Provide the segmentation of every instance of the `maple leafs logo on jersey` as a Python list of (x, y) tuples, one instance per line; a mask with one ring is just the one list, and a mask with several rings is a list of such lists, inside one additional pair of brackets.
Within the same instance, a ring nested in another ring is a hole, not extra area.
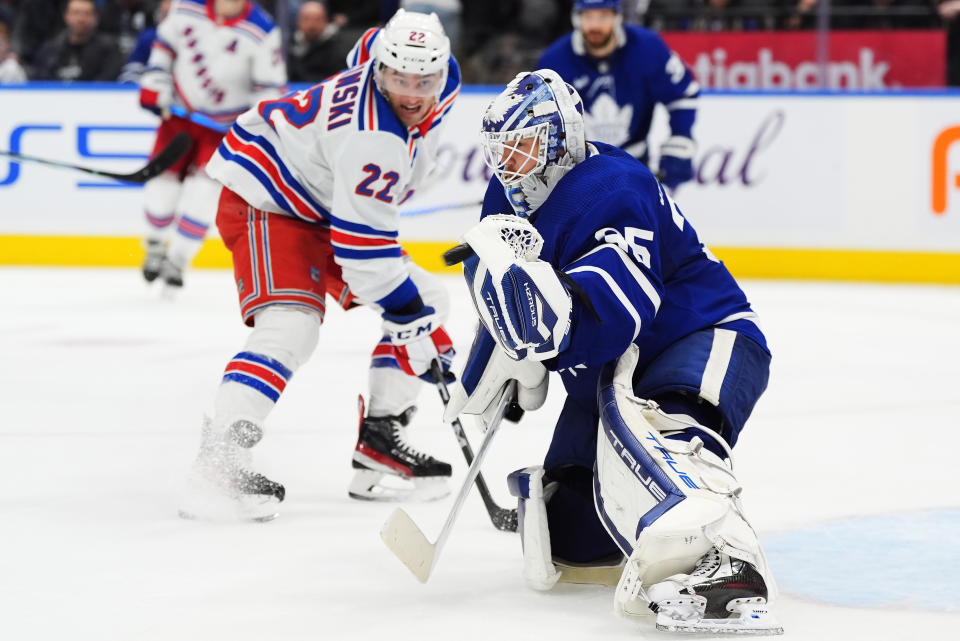
[(626, 105), (621, 108), (610, 95), (603, 93), (596, 98), (588, 111), (584, 113), (584, 125), (588, 139), (607, 143), (613, 145), (621, 145), (629, 139), (633, 110), (632, 105)]
[(486, 122), (497, 123), (503, 121), (506, 115), (515, 105), (523, 100), (522, 96), (512, 93), (503, 93), (496, 97), (488, 108), (485, 117)]

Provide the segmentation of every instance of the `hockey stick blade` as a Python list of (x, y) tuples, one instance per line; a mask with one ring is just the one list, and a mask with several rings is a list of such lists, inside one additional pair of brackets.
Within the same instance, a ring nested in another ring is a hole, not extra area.
[(0, 155), (10, 158), (12, 162), (19, 162), (28, 161), (55, 167), (76, 170), (95, 175), (127, 182), (142, 184), (162, 173), (175, 164), (192, 145), (192, 140), (188, 133), (182, 132), (174, 137), (168, 145), (143, 167), (135, 172), (126, 174), (107, 171), (59, 161), (29, 156), (7, 151), (0, 151)]
[[(476, 479), (477, 488), (489, 517), (494, 527), (501, 531), (516, 532), (518, 527), (518, 517), (517, 510), (500, 507), (495, 501), (485, 482), (482, 473), (478, 472)], [(464, 429), (459, 419), (455, 417), (450, 423), (467, 464), (472, 465), (474, 458), (474, 454)], [(449, 403), (450, 395), (443, 376), (442, 369), (438, 361), (433, 360), (430, 371), (444, 407)], [(508, 402), (506, 413), (510, 413), (513, 406), (512, 402)]]
[(395, 510), (385, 523), (380, 532), (381, 538), (394, 555), (423, 583), (427, 581), (451, 532), (457, 517), (475, 481), (490, 445), (502, 422), (507, 406), (504, 395), (474, 460), (456, 497), (453, 505), (435, 542), (431, 543), (407, 513), (401, 509)]
[(421, 583), (426, 583), (430, 575), (436, 556), (436, 545), (430, 542), (409, 515), (401, 508), (397, 508), (383, 525), (380, 534), (383, 541), (396, 557), (401, 560)]

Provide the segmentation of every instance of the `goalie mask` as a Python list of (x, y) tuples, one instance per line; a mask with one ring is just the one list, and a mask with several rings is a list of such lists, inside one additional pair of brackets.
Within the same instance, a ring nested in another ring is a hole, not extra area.
[(446, 84), (451, 47), (439, 19), (435, 13), (426, 14), (399, 9), (379, 33), (374, 43), (373, 56), (376, 60), (375, 67), (375, 80), (380, 91), (387, 96), (391, 94), (410, 96), (438, 98)]
[(503, 185), (516, 213), (529, 216), (543, 201), (553, 186), (565, 172), (583, 160), (586, 155), (582, 101), (576, 90), (551, 69), (520, 73), (488, 107), (484, 115), (481, 134), (485, 162), (493, 171)]

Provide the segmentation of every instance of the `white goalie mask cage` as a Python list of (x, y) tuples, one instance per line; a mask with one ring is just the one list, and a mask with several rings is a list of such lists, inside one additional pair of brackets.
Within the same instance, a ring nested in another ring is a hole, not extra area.
[[(451, 47), (438, 16), (434, 13), (427, 14), (399, 9), (381, 30), (374, 42), (373, 55), (376, 61), (375, 70), (375, 80), (382, 94), (399, 93), (405, 95), (439, 97), (446, 85)], [(392, 69), (402, 73), (420, 77), (420, 81), (403, 88), (390, 85), (385, 74), (385, 69)]]
[(491, 103), (485, 112), (481, 133), (481, 142), (485, 162), (494, 172), (505, 187), (514, 186), (529, 176), (541, 175), (548, 165), (569, 159), (571, 166), (583, 161), (586, 154), (582, 101), (578, 93), (553, 70), (543, 69), (518, 74)]

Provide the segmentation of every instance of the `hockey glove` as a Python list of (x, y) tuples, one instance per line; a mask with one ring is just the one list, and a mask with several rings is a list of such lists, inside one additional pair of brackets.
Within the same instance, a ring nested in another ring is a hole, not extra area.
[(692, 139), (681, 136), (672, 136), (666, 140), (660, 148), (659, 175), (662, 183), (671, 190), (676, 189), (679, 185), (692, 179), (694, 175), (693, 162), (693, 157), (695, 150), (695, 144)]
[(510, 358), (517, 360), (528, 358), (535, 361), (547, 360), (559, 354), (568, 345), (572, 304), (569, 295), (550, 264), (537, 258), (543, 240), (528, 221), (516, 216), (496, 215), (487, 217), (465, 234), (464, 239), (476, 254), (464, 261), (464, 274), (474, 303), (482, 323)]
[(401, 315), (385, 312), (382, 317), (382, 327), (384, 334), (389, 340), (398, 364), (403, 371), (409, 375), (419, 377), (429, 382), (434, 382), (430, 372), (430, 364), (435, 360), (439, 361), (449, 383), (454, 377), (449, 371), (454, 355), (452, 341), (442, 326), (433, 307), (425, 306), (417, 313), (406, 315)]
[(145, 73), (141, 79), (139, 98), (141, 107), (159, 115), (169, 115), (169, 108), (172, 103), (172, 84), (169, 74), (155, 71)]
[(542, 364), (531, 360), (515, 361), (508, 357), (483, 326), (479, 326), (464, 369), (459, 381), (450, 387), (450, 399), (445, 409), (444, 420), (450, 422), (461, 413), (480, 415), (484, 426), (488, 424), (490, 417), (496, 410), (502, 395), (512, 387), (508, 385), (511, 380), (517, 381), (515, 398), (507, 399), (514, 404), (513, 414), (507, 416), (508, 420), (518, 421), (524, 410), (536, 410), (544, 404), (548, 387), (548, 373)]

